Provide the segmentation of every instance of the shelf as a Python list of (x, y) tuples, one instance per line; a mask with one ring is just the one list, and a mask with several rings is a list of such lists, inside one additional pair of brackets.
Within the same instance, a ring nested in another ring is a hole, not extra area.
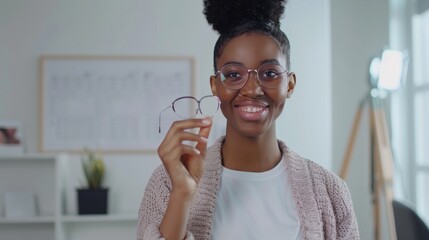
[[(106, 222), (129, 221), (137, 221), (137, 216), (133, 214), (134, 215), (80, 215), (64, 216), (60, 218), (62, 222), (71, 223), (94, 222)], [(20, 218), (0, 218), (0, 224), (22, 224), (51, 223), (55, 223), (55, 217), (51, 216), (38, 216), (40, 217)]]
[(29, 160), (33, 161), (48, 160), (55, 160), (56, 157), (54, 155), (44, 154), (25, 154), (21, 155), (0, 155), (0, 161), (11, 161), (9, 160), (18, 161), (29, 161)]
[(39, 224), (52, 223), (52, 225), (55, 221), (55, 218), (52, 216), (37, 216), (39, 217), (21, 218), (0, 218), (0, 224), (34, 224), (41, 223)]
[(62, 216), (61, 219), (62, 222), (76, 223), (89, 222), (107, 222), (128, 221), (137, 221), (137, 215), (135, 214), (130, 214), (126, 215), (76, 215)]
[[(112, 196), (112, 205), (117, 207), (111, 214), (95, 215), (77, 215), (76, 189), (84, 178), (80, 159), (78, 155), (71, 155), (61, 154), (57, 155), (33, 153), (35, 154), (11, 155), (0, 155), (0, 214), (5, 213), (5, 194), (11, 192), (33, 192), (37, 199), (36, 206), (39, 214), (33, 217), (11, 218), (6, 218), (5, 215), (0, 215), (0, 239), (33, 239), (66, 240), (76, 240), (99, 239), (100, 234), (107, 240), (114, 239), (130, 239), (134, 237), (138, 218), (137, 210), (128, 210), (129, 204), (138, 204), (140, 199), (129, 200), (126, 196), (136, 194), (130, 190), (124, 191), (123, 186), (128, 184), (126, 178), (130, 172), (120, 171), (111, 171), (109, 177), (110, 182), (107, 183), (111, 189), (122, 189), (118, 192), (119, 200)], [(108, 168), (115, 169), (119, 161), (112, 157), (107, 159)], [(142, 181), (129, 178), (130, 183)], [(142, 162), (137, 160), (129, 160), (133, 163)], [(136, 175), (140, 177), (140, 172), (136, 171)], [(128, 209), (120, 212), (116, 209)], [(119, 206), (115, 200), (122, 202)], [(100, 233), (105, 230), (107, 234)], [(140, 165), (137, 169), (142, 169)]]

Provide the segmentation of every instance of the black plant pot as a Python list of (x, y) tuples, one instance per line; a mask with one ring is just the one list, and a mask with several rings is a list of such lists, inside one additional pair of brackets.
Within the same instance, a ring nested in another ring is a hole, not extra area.
[(78, 213), (79, 215), (90, 214), (107, 214), (108, 198), (108, 189), (106, 188), (103, 188), (99, 189), (77, 189), (78, 203)]

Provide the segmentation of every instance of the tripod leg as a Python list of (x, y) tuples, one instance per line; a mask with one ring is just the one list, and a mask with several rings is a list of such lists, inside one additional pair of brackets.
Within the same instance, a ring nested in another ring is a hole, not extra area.
[(344, 180), (346, 180), (351, 159), (351, 154), (352, 156), (353, 149), (357, 135), (357, 134), (360, 124), (361, 117), (364, 106), (365, 105), (361, 104), (360, 105), (355, 114), (351, 133), (349, 139), (346, 151), (343, 159), (341, 168), (339, 176)]
[[(377, 156), (375, 157), (376, 165), (376, 175), (377, 177), (376, 184), (378, 188), (377, 194), (384, 194), (385, 205), (386, 209), (387, 220), (388, 222), (390, 239), (395, 240), (397, 239), (396, 232), (395, 222), (392, 202), (393, 204), (393, 156), (388, 133), (387, 125), (384, 112), (382, 108), (376, 109), (372, 112), (375, 135), (376, 152)], [(377, 198), (380, 200), (380, 197)]]

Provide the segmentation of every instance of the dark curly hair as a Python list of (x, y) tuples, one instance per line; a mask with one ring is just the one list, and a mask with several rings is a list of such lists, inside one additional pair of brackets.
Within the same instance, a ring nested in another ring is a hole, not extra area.
[(283, 14), (287, 0), (203, 0), (204, 4), (204, 14), (208, 22), (220, 35), (215, 45), (213, 59), (215, 72), (217, 69), (216, 64), (219, 57), (225, 44), (230, 40), (245, 33), (255, 32), (265, 34), (271, 37), (276, 41), (286, 58), (287, 69), (290, 69), (290, 43), (285, 33), (280, 28), (280, 19)]

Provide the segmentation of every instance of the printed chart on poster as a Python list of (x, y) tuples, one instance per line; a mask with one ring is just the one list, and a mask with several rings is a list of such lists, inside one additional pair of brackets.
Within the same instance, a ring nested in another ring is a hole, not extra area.
[[(156, 150), (164, 136), (165, 132), (159, 134), (159, 114), (164, 108), (168, 107), (175, 98), (188, 95), (193, 95), (193, 60), (190, 58), (118, 57), (60, 56), (44, 56), (40, 58), (41, 76), (41, 131), (40, 151), (45, 152), (80, 151), (85, 148), (96, 149), (109, 152), (143, 152)], [(166, 111), (162, 116), (162, 128), (166, 130), (177, 117), (173, 111)]]

